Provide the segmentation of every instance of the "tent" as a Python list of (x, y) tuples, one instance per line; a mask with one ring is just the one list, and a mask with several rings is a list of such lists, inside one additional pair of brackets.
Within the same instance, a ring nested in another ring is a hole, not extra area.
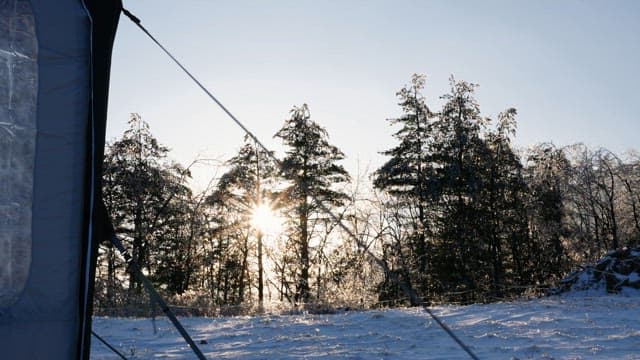
[[(144, 32), (238, 125), (264, 149), (269, 150), (140, 24), (140, 20), (122, 8), (121, 0), (0, 0), (0, 356), (4, 359), (88, 359), (90, 354), (92, 299), (98, 243), (109, 239), (117, 248), (199, 359), (205, 357), (114, 235), (102, 202), (101, 179), (104, 150), (111, 51), (121, 11)], [(421, 304), (430, 315), (474, 360), (478, 358), (417, 296), (411, 288), (405, 286), (404, 291), (415, 306)], [(389, 276), (402, 285), (383, 262), (371, 255)], [(346, 232), (351, 233), (330, 210), (324, 209)]]
[(111, 50), (122, 5), (119, 0), (1, 0), (0, 5), (0, 358), (9, 359), (89, 359), (93, 282), (98, 241), (103, 239), (107, 226), (101, 204), (101, 168), (104, 149), (106, 116)]

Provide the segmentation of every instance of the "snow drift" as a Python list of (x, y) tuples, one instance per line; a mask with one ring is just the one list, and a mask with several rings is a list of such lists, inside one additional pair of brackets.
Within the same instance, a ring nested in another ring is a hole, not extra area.
[(577, 271), (571, 273), (561, 281), (558, 288), (553, 291), (554, 294), (581, 291), (596, 291), (612, 293), (635, 291), (640, 290), (640, 248), (625, 248), (614, 251), (611, 251), (594, 265), (588, 265)]

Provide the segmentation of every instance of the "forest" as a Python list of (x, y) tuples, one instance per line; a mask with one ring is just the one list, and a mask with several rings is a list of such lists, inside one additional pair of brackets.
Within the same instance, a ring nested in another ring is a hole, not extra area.
[[(239, 140), (239, 151), (222, 165), (211, 169), (212, 178), (206, 190), (196, 193), (189, 187), (190, 167), (171, 160), (170, 150), (155, 138), (147, 121), (132, 113), (127, 131), (107, 145), (103, 176), (104, 200), (115, 230), (145, 274), (180, 314), (210, 315), (243, 314), (267, 310), (363, 308), (409, 305), (403, 288), (410, 288), (428, 303), (461, 303), (488, 302), (544, 294), (571, 270), (595, 261), (608, 251), (640, 244), (640, 153), (632, 151), (622, 154), (578, 144), (560, 147), (545, 142), (521, 150), (512, 145), (517, 129), (517, 109), (507, 108), (494, 119), (481, 115), (475, 84), (452, 78), (440, 109), (430, 108), (423, 94), (426, 76), (413, 74), (410, 83), (395, 94), (403, 115), (390, 120), (395, 146), (382, 152), (386, 162), (369, 174), (352, 176), (341, 163), (347, 155), (330, 142), (329, 131), (313, 118), (308, 105), (295, 106), (274, 137), (284, 145), (285, 154), (275, 154), (260, 147), (250, 136)], [(156, 311), (136, 277), (110, 243), (101, 244), (96, 273), (95, 310), (98, 315), (145, 315)]]

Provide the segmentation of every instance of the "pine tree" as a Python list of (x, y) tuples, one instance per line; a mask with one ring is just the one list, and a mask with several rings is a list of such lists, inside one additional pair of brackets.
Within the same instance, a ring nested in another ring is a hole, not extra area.
[(257, 148), (250, 138), (246, 136), (244, 144), (236, 156), (227, 161), (230, 170), (223, 174), (213, 195), (209, 198), (209, 202), (226, 210), (226, 234), (238, 234), (239, 247), (241, 254), (239, 261), (240, 265), (240, 301), (244, 300), (244, 289), (246, 282), (248, 267), (248, 259), (250, 246), (248, 241), (251, 235), (255, 235), (257, 252), (258, 268), (258, 300), (261, 305), (264, 297), (263, 236), (261, 229), (253, 229), (250, 222), (253, 211), (263, 206), (275, 207), (274, 192), (276, 168), (271, 159), (271, 154)]
[(547, 282), (552, 279), (558, 279), (566, 269), (566, 253), (562, 244), (563, 238), (569, 235), (564, 222), (568, 174), (571, 167), (569, 162), (562, 150), (550, 145), (543, 144), (534, 148), (528, 159), (527, 178), (530, 190), (529, 211), (529, 223), (531, 235), (534, 241), (534, 247), (531, 252), (535, 281), (542, 283)]
[(179, 179), (173, 178), (170, 186), (165, 187), (165, 191), (168, 195), (165, 210), (162, 216), (162, 226), (158, 227), (155, 238), (155, 243), (151, 252), (151, 260), (154, 265), (154, 273), (149, 277), (154, 283), (165, 285), (168, 293), (180, 295), (189, 289), (194, 281), (193, 277), (198, 264), (201, 260), (197, 253), (201, 244), (206, 222), (205, 214), (201, 210), (201, 200), (193, 197), (190, 189), (183, 185)]
[(528, 233), (526, 213), (526, 206), (527, 188), (524, 179), (522, 165), (519, 158), (511, 147), (511, 136), (515, 135), (516, 128), (515, 111), (512, 107), (499, 115), (496, 129), (487, 133), (485, 137), (487, 151), (483, 160), (484, 165), (482, 194), (477, 213), (478, 218), (482, 220), (479, 225), (484, 231), (482, 235), (487, 246), (487, 273), (490, 277), (488, 289), (494, 297), (500, 298), (508, 294), (505, 289), (514, 285), (521, 285), (530, 284), (524, 276), (523, 261), (528, 240)]
[[(180, 217), (178, 206), (173, 202), (177, 198), (191, 196), (191, 192), (184, 183), (189, 173), (179, 165), (170, 163), (166, 159), (169, 149), (158, 142), (151, 132), (148, 124), (137, 114), (132, 114), (129, 123), (129, 127), (120, 139), (109, 145), (105, 156), (103, 182), (105, 204), (114, 224), (116, 232), (124, 237), (125, 242), (129, 244), (133, 260), (150, 274), (154, 273), (157, 262), (152, 258), (157, 254), (160, 237), (170, 242), (175, 240), (170, 233), (170, 219)], [(130, 301), (134, 301), (134, 295), (140, 295), (142, 288), (134, 273), (129, 273), (128, 294)], [(114, 252), (109, 247), (107, 252)], [(113, 273), (108, 278), (113, 279)]]
[(294, 301), (308, 302), (310, 298), (310, 285), (311, 251), (310, 242), (314, 234), (314, 228), (321, 225), (324, 217), (320, 204), (330, 209), (342, 206), (348, 198), (347, 194), (335, 188), (335, 185), (348, 182), (350, 178), (346, 170), (338, 162), (344, 159), (344, 154), (336, 147), (328, 143), (328, 132), (311, 119), (309, 110), (306, 104), (299, 107), (293, 107), (290, 118), (286, 120), (282, 128), (274, 136), (280, 138), (287, 147), (281, 170), (282, 176), (288, 183), (284, 193), (293, 213), (290, 219), (292, 225), (289, 236), (295, 242), (295, 246), (298, 252), (298, 268)]
[(482, 268), (485, 248), (481, 241), (482, 237), (481, 230), (478, 226), (477, 213), (483, 182), (482, 174), (484, 165), (482, 161), (487, 152), (486, 145), (480, 136), (486, 125), (486, 119), (481, 116), (478, 101), (474, 98), (477, 85), (463, 81), (456, 81), (452, 76), (450, 80), (451, 92), (442, 97), (446, 102), (434, 125), (436, 134), (434, 140), (433, 148), (436, 188), (438, 189), (439, 225), (438, 263), (437, 267), (444, 290), (471, 291), (472, 296), (478, 287), (478, 277), (474, 270)]
[[(427, 287), (425, 276), (428, 270), (429, 257), (427, 240), (430, 227), (428, 215), (434, 194), (435, 189), (432, 184), (434, 170), (432, 165), (433, 159), (431, 146), (434, 139), (433, 128), (433, 115), (425, 102), (425, 98), (421, 93), (424, 87), (426, 79), (424, 75), (413, 74), (411, 85), (403, 88), (396, 94), (400, 100), (399, 104), (404, 113), (400, 118), (388, 120), (393, 125), (400, 125), (400, 129), (393, 135), (399, 142), (397, 146), (381, 153), (391, 158), (383, 166), (374, 173), (373, 183), (375, 188), (383, 190), (391, 195), (401, 204), (402, 210), (396, 214), (403, 219), (403, 225), (412, 229), (407, 238), (399, 241), (406, 243), (410, 259), (403, 259), (412, 264), (408, 269), (401, 269), (400, 271), (410, 272), (424, 291)], [(397, 244), (395, 252), (401, 252), (401, 244)], [(403, 278), (409, 278), (409, 274), (404, 274)], [(404, 256), (399, 253), (395, 256)]]

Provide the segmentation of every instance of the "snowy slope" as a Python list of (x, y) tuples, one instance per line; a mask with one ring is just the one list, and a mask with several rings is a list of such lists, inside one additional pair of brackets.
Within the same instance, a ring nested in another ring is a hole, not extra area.
[[(206, 341), (200, 348), (210, 359), (466, 359), (470, 358), (420, 308), (340, 313), (331, 315), (273, 315), (254, 317), (214, 318), (183, 318), (183, 323), (197, 342)], [(583, 294), (499, 304), (460, 306), (438, 306), (433, 309), (473, 350), (482, 359), (640, 359), (640, 296), (588, 296)], [(158, 332), (155, 336), (150, 319), (121, 319), (95, 318), (94, 330), (130, 357), (136, 359), (168, 358), (177, 359), (195, 358), (176, 331), (163, 319), (157, 321)], [(120, 359), (94, 339), (91, 359)]]

